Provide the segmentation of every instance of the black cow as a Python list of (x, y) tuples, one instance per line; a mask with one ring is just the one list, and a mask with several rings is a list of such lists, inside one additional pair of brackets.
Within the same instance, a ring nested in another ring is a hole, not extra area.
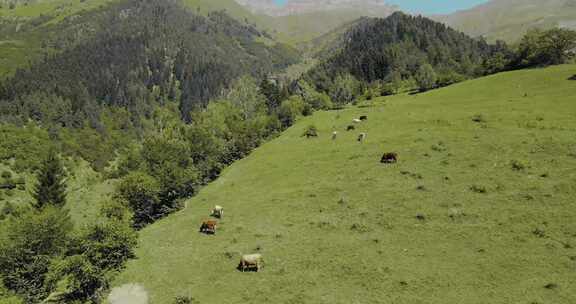
[(355, 126), (351, 125), (349, 125), (346, 130), (349, 131), (355, 130)]
[(398, 157), (397, 153), (385, 153), (382, 157), (380, 162), (386, 164), (390, 164), (395, 163), (398, 161)]
[(359, 120), (360, 119), (361, 121), (365, 121), (369, 118), (366, 116), (360, 116)]

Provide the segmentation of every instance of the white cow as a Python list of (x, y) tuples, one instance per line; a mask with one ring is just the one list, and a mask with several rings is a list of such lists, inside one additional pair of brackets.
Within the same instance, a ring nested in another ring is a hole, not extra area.
[(247, 255), (242, 256), (239, 264), (238, 269), (243, 272), (247, 270), (255, 270), (257, 273), (263, 266), (263, 258), (261, 254), (251, 254)]
[(366, 139), (367, 135), (366, 133), (360, 133), (358, 137), (358, 142), (362, 142), (361, 143)]
[(353, 119), (352, 122), (357, 124), (363, 122), (359, 119)]
[(223, 207), (218, 205), (216, 205), (213, 209), (211, 215), (215, 217), (220, 218), (223, 216)]

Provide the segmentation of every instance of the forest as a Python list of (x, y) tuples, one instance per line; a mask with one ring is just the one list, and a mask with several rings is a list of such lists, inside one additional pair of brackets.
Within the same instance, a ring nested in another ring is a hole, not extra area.
[(369, 96), (390, 95), (413, 90), (424, 91), (457, 83), (465, 80), (510, 70), (550, 65), (566, 62), (571, 55), (574, 38), (574, 31), (566, 29), (534, 30), (528, 32), (518, 44), (510, 45), (503, 41), (498, 41), (493, 44), (487, 43), (483, 38), (472, 38), (445, 25), (422, 16), (411, 16), (399, 11), (386, 18), (364, 18), (356, 22), (334, 42), (328, 45), (330, 50), (320, 51), (320, 63), (305, 74), (304, 79), (314, 84), (318, 90), (329, 94), (335, 102), (343, 104), (351, 102), (355, 97), (365, 94)]

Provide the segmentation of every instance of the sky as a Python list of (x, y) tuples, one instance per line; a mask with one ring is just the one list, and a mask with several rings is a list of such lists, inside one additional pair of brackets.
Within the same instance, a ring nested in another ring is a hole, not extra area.
[[(385, 0), (386, 3), (399, 5), (403, 10), (414, 13), (439, 14), (450, 13), (459, 10), (470, 8), (476, 5), (487, 2), (489, 0)], [(274, 0), (277, 4), (282, 5), (290, 0)]]

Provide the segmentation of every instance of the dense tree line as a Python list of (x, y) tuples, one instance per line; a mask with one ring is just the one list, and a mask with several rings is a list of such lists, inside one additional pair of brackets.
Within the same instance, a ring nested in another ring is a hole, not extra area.
[(321, 89), (329, 92), (337, 75), (350, 74), (355, 78), (366, 83), (371, 83), (379, 81), (390, 81), (396, 77), (403, 79), (412, 78), (420, 72), (422, 66), (431, 66), (439, 78), (447, 82), (456, 81), (461, 78), (469, 78), (483, 74), (482, 65), (483, 61), (490, 57), (497, 49), (483, 41), (473, 39), (442, 24), (420, 16), (411, 16), (398, 12), (384, 19), (378, 18), (366, 18), (357, 24), (346, 34), (348, 38), (340, 51), (324, 61), (307, 75)]
[(112, 274), (123, 267), (125, 261), (133, 256), (133, 249), (136, 244), (136, 233), (130, 228), (131, 216), (127, 209), (118, 204), (105, 206), (102, 210), (101, 218), (96, 224), (76, 230), (65, 207), (66, 197), (66, 171), (55, 151), (50, 149), (37, 173), (38, 181), (33, 193), (34, 201), (30, 206), (13, 206), (8, 210), (3, 210), (3, 218), (0, 223), (0, 303), (97, 303), (101, 292), (105, 289)]

